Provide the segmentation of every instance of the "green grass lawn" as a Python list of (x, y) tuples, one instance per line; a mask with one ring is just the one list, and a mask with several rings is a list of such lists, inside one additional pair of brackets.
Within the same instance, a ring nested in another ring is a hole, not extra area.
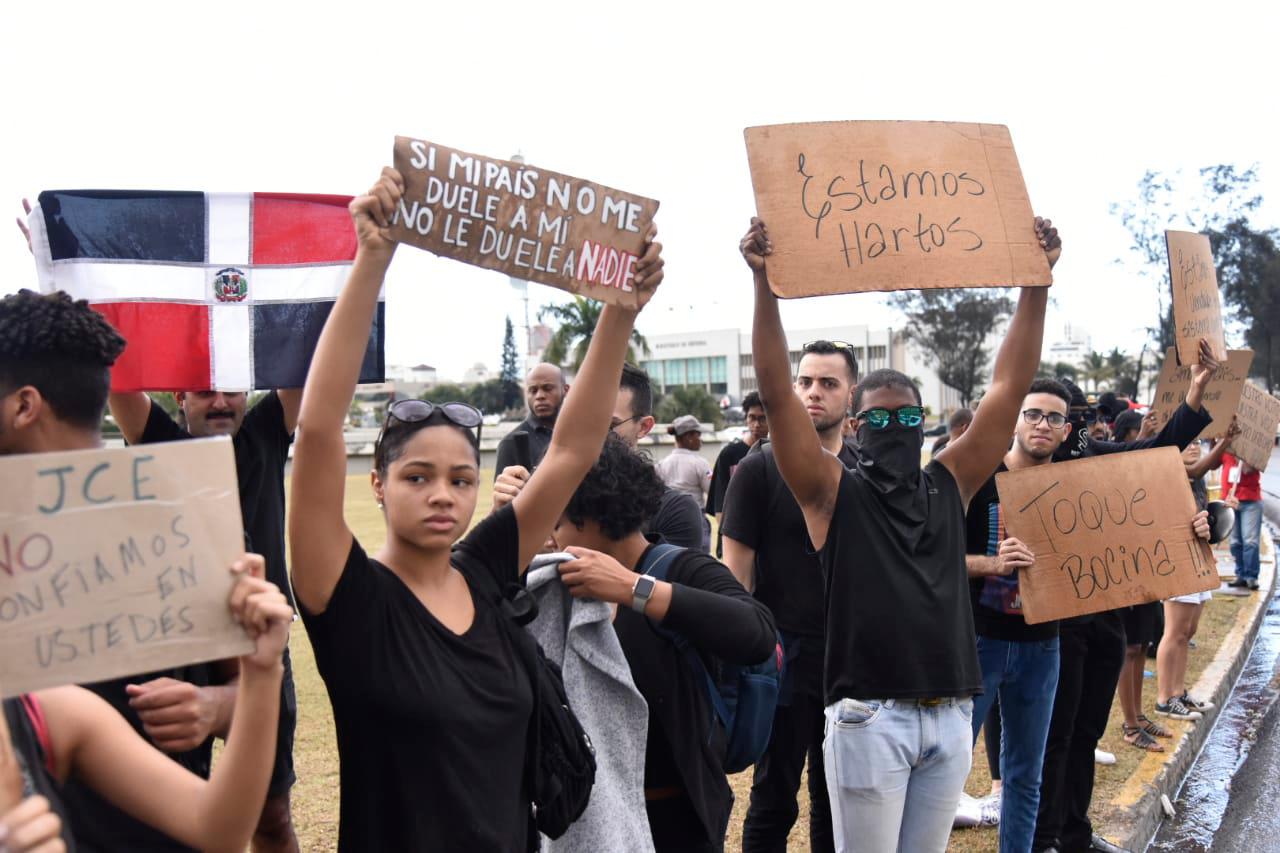
[[(304, 629), (296, 623), (291, 642), (299, 715), (295, 747), (295, 762), (298, 781), (293, 793), (294, 819), (303, 851), (331, 850), (336, 848), (339, 793), (338, 762), (332, 717), (325, 689), (315, 667), (314, 657)], [(1120, 735), (1120, 705), (1116, 701), (1103, 748), (1117, 754), (1117, 765), (1098, 768), (1092, 812), (1097, 826), (1105, 833), (1110, 819), (1115, 816), (1111, 801), (1144, 754), (1124, 743)], [(1216, 597), (1206, 606), (1197, 639), (1197, 648), (1191, 652), (1187, 682), (1192, 685), (1213, 656), (1233, 622), (1242, 599)], [(385, 540), (385, 526), (372, 498), (367, 477), (351, 476), (347, 478), (346, 518), (356, 536), (369, 553), (377, 550)], [(749, 771), (730, 778), (737, 799), (729, 830), (727, 850), (739, 850), (751, 775)], [(954, 832), (949, 849), (966, 853), (997, 850), (997, 837), (995, 829), (967, 829)], [(990, 784), (984, 750), (980, 738), (966, 791), (978, 797), (987, 794)], [(802, 783), (800, 799), (801, 816), (789, 840), (789, 851), (807, 851), (808, 798)], [(491, 508), (492, 472), (483, 472), (476, 519), (482, 518)], [(1155, 682), (1148, 680), (1144, 696), (1148, 711), (1154, 702)], [(1168, 722), (1176, 729), (1187, 724)]]

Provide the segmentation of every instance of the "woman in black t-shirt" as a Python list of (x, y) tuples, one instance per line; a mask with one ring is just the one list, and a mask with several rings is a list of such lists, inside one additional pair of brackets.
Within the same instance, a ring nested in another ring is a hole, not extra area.
[[(638, 309), (605, 306), (572, 392), (567, 397), (545, 457), (519, 498), (468, 533), (479, 490), (478, 411), (461, 404), (393, 403), (375, 451), (372, 490), (388, 526), (386, 543), (371, 559), (354, 539), (343, 513), (347, 458), (342, 434), (384, 277), (396, 245), (389, 234), (405, 183), (397, 171), (386, 168), (373, 189), (350, 204), (359, 246), (349, 280), (328, 318), (309, 371), (297, 430), (291, 485), (289, 532), (294, 588), (333, 707), (341, 767), (340, 850), (520, 851), (529, 848), (529, 796), (523, 780), (526, 735), (533, 699), (530, 683), (503, 630), (494, 592), (517, 580), (545, 541), (581, 478), (595, 459), (608, 427), (625, 351)], [(645, 254), (634, 267), (637, 302), (643, 307), (662, 278), (660, 251), (650, 226)]]
[[(640, 568), (652, 546), (640, 530), (659, 505), (664, 487), (649, 459), (630, 450), (617, 436), (608, 437), (601, 456), (572, 497), (554, 533), (556, 544), (578, 558), (560, 564), (561, 578), (572, 594), (614, 604), (614, 626), (636, 685), (650, 707), (644, 774), (646, 806), (656, 851), (721, 852), (733, 799), (721, 761), (725, 745), (723, 727), (713, 721), (706, 686), (671, 637), (677, 634), (701, 656), (710, 672), (721, 662), (751, 666), (767, 660), (776, 650), (775, 626), (770, 611), (740, 585), (728, 568), (705, 552), (688, 548), (671, 559), (666, 581), (656, 581), (637, 592)], [(599, 743), (608, 733), (588, 732)]]
[(283, 663), (293, 611), (279, 589), (263, 579), (265, 564), (259, 555), (246, 555), (232, 568), (240, 577), (230, 596), (231, 613), (255, 641), (255, 651), (239, 658), (240, 679), (232, 725), (224, 750), (208, 781), (199, 777), (144, 740), (115, 709), (94, 693), (75, 685), (42, 690), (3, 702), (3, 715), (12, 749), (12, 763), (0, 754), (0, 801), (16, 779), (22, 802), (0, 816), (0, 848), (9, 853), (46, 853), (75, 849), (59, 794), (62, 786), (74, 779), (129, 816), (183, 844), (203, 850), (245, 850), (257, 824), (273, 767)]

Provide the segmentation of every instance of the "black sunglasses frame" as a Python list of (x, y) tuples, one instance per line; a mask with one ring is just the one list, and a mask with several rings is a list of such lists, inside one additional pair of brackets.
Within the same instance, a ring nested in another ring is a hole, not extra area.
[(392, 424), (392, 418), (401, 423), (420, 423), (429, 419), (438, 411), (447, 422), (473, 432), (473, 444), (478, 448), (483, 424), (483, 414), (475, 407), (469, 404), (456, 401), (437, 404), (430, 401), (414, 399), (403, 399), (391, 402), (387, 408), (387, 415), (378, 439), (379, 444)]

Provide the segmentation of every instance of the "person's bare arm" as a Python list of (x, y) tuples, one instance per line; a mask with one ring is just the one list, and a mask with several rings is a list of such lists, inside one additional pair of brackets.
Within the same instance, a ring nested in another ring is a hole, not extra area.
[(290, 489), (289, 537), (293, 586), (299, 601), (312, 613), (323, 613), (341, 576), (353, 538), (343, 516), (347, 457), (343, 430), (358, 378), (382, 283), (397, 245), (386, 233), (403, 189), (403, 180), (397, 171), (385, 167), (378, 181), (367, 194), (351, 201), (350, 209), (359, 245), (349, 277), (324, 326), (307, 377), (297, 421)]
[(110, 412), (126, 442), (131, 445), (137, 444), (141, 439), (151, 412), (152, 402), (150, 396), (144, 392), (111, 392), (108, 397), (108, 404)]
[(990, 556), (966, 554), (967, 573), (969, 577), (1008, 576), (1021, 569), (1030, 568), (1034, 563), (1034, 555), (1024, 543), (1014, 538), (1009, 538), (1001, 541), (996, 555)]
[(74, 777), (136, 819), (185, 844), (205, 850), (243, 851), (256, 828), (266, 796), (274, 758), (283, 664), (281, 658), (294, 612), (281, 591), (261, 578), (266, 568), (261, 558), (248, 555), (237, 566), (242, 576), (231, 595), (231, 610), (255, 641), (255, 651), (241, 658), (241, 677), (235, 716), (227, 743), (208, 781), (193, 774), (144, 741), (113, 708), (97, 696), (79, 687), (56, 688), (36, 694), (48, 722), (59, 781)]
[(821, 549), (826, 540), (838, 490), (842, 467), (837, 458), (825, 451), (805, 407), (793, 391), (791, 371), (785, 336), (776, 299), (768, 284), (766, 260), (772, 249), (765, 224), (754, 216), (748, 231), (740, 243), (740, 251), (753, 272), (755, 295), (752, 341), (753, 361), (760, 395), (768, 417), (773, 450), (779, 471), (803, 512), (814, 548)]
[(637, 264), (634, 283), (640, 302), (636, 309), (610, 304), (603, 308), (581, 369), (575, 380), (573, 393), (566, 395), (546, 455), (512, 502), (520, 531), (519, 553), (521, 572), (542, 548), (577, 487), (599, 457), (603, 442), (609, 430), (613, 407), (629, 340), (639, 311), (648, 301), (663, 278), (661, 244), (653, 241), (656, 231), (650, 227), (646, 252)]
[[(1022, 288), (1016, 310), (995, 361), (992, 382), (975, 414), (971, 426), (938, 454), (937, 461), (947, 467), (957, 482), (964, 505), (993, 473), (1008, 450), (1022, 402), (1027, 393), (1039, 364), (1049, 289), (1042, 287)], [(1060, 256), (1061, 241), (1050, 220), (1037, 218), (1035, 224), (1036, 233), (1052, 267)]]
[(303, 388), (278, 389), (277, 393), (283, 410), (286, 432), (291, 435), (295, 432), (300, 411), (303, 393)]
[(725, 535), (722, 537), (723, 551), (723, 562), (730, 570), (741, 585), (749, 592), (754, 592), (754, 579), (755, 549)]
[(1233, 417), (1226, 434), (1216, 438), (1210, 451), (1202, 456), (1195, 464), (1185, 466), (1188, 478), (1194, 480), (1204, 476), (1210, 471), (1217, 469), (1221, 466), (1224, 454), (1228, 452), (1234, 439), (1242, 432), (1235, 417)]
[(1199, 342), (1199, 361), (1191, 366), (1192, 380), (1185, 398), (1186, 405), (1194, 412), (1200, 412), (1204, 392), (1216, 371), (1220, 368), (1220, 363), (1214, 358), (1212, 349), (1207, 339), (1202, 338)]

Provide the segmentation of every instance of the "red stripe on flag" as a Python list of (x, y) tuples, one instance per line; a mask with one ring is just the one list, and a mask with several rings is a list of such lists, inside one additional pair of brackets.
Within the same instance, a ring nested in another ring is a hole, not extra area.
[(204, 305), (151, 302), (93, 303), (93, 308), (101, 313), (127, 341), (126, 349), (113, 367), (111, 374), (111, 391), (116, 392), (151, 390), (159, 391), (204, 390), (210, 388), (210, 327), (209, 308)]
[(253, 202), (252, 251), (251, 264), (309, 264), (352, 260), (355, 255), (357, 241), (348, 210), (349, 196), (255, 193)]

